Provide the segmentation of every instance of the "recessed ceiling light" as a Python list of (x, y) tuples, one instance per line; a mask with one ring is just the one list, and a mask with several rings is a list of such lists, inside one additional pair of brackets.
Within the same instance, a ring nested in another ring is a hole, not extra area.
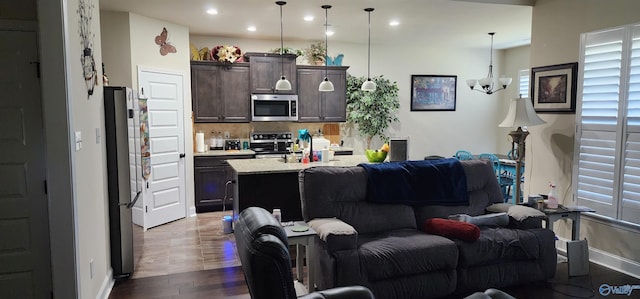
[(218, 11), (217, 10), (212, 8), (213, 9), (209, 9), (205, 12), (207, 12), (207, 14), (213, 15), (217, 15), (218, 13)]
[(327, 36), (331, 36), (334, 35), (334, 31), (330, 30), (327, 30), (326, 33)]
[(389, 25), (392, 26), (397, 26), (399, 25), (399, 21), (393, 20), (389, 22)]
[(247, 30), (252, 32), (256, 31), (256, 27), (254, 26), (249, 26), (247, 29)]
[(304, 17), (304, 20), (308, 22), (313, 21), (314, 19), (314, 17), (310, 15), (308, 15)]

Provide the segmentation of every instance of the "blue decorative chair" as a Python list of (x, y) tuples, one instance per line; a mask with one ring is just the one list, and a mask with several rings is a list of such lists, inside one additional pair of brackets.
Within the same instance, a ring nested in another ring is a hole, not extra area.
[(513, 178), (506, 174), (506, 173), (503, 169), (499, 159), (495, 154), (489, 153), (483, 153), (479, 155), (479, 160), (487, 160), (491, 161), (498, 181), (505, 201), (506, 203), (509, 199), (509, 192), (511, 187), (513, 183)]
[(454, 157), (459, 160), (472, 160), (474, 159), (473, 155), (469, 152), (465, 150), (459, 150), (455, 153)]

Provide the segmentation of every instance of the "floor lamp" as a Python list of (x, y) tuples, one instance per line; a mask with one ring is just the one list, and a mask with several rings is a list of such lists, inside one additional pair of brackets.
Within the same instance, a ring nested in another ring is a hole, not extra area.
[(512, 139), (512, 155), (516, 162), (516, 174), (515, 179), (514, 202), (518, 203), (521, 190), (522, 164), (525, 157), (525, 140), (529, 133), (526, 129), (522, 129), (523, 126), (533, 126), (543, 124), (546, 122), (538, 117), (529, 98), (521, 98), (511, 99), (509, 110), (504, 120), (499, 125), (499, 127), (505, 127), (518, 128), (509, 133)]

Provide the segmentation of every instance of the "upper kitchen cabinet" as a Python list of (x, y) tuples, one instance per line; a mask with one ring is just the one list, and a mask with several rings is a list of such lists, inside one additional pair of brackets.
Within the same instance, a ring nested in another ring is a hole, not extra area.
[(250, 112), (249, 101), (250, 97), (249, 84), (250, 71), (249, 70), (249, 65), (245, 63), (225, 64), (215, 62), (199, 61), (191, 61), (192, 104), (194, 113), (194, 122), (250, 122)]
[[(251, 77), (250, 84), (251, 93), (258, 94), (297, 94), (296, 73), (296, 60), (297, 56), (293, 54), (283, 54), (259, 53), (245, 53), (245, 57), (249, 59)], [(284, 70), (285, 75), (292, 85), (292, 90), (286, 91), (279, 91), (275, 90), (275, 85), (282, 75)]]
[(334, 92), (320, 92), (317, 88), (325, 76), (325, 68), (321, 66), (298, 66), (297, 70), (298, 88), (298, 118), (299, 122), (342, 122), (346, 121), (346, 71), (349, 67), (328, 66), (327, 76), (334, 86)]

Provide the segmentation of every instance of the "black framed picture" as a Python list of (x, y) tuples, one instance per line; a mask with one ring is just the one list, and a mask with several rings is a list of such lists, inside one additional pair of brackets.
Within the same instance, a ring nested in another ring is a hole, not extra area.
[(531, 95), (534, 108), (536, 112), (547, 113), (575, 113), (576, 105), (577, 77), (577, 73), (578, 63), (571, 63), (531, 68)]
[(455, 111), (456, 107), (456, 92), (457, 76), (451, 75), (411, 75), (411, 111)]

